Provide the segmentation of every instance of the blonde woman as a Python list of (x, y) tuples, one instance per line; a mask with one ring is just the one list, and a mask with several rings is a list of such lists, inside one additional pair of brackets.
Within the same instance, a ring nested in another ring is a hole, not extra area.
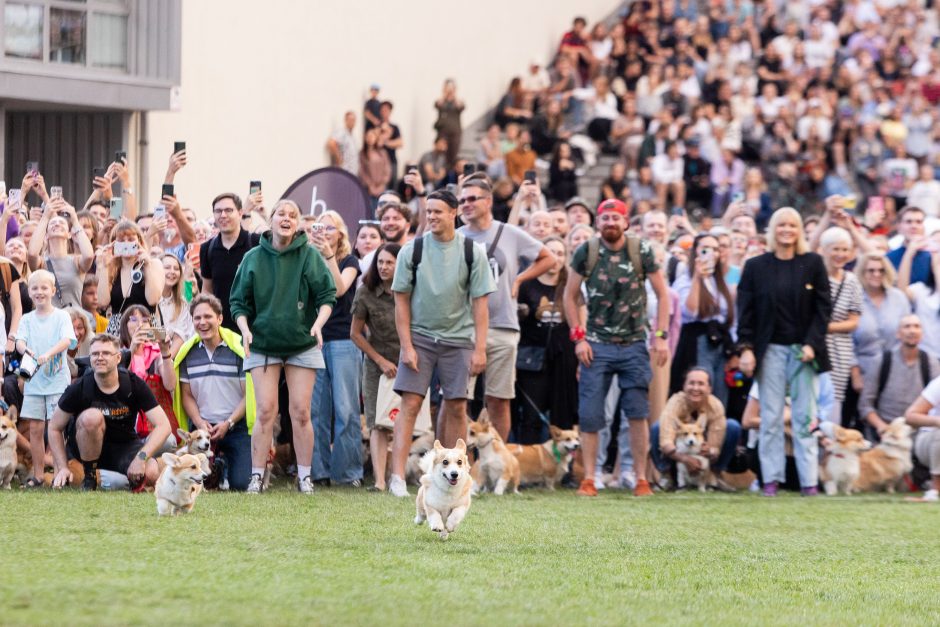
[(313, 477), (315, 483), (340, 483), (360, 486), (362, 481), (361, 434), (359, 404), (362, 355), (350, 336), (353, 303), (357, 278), (361, 273), (358, 261), (352, 253), (348, 230), (341, 216), (333, 211), (325, 211), (312, 227), (313, 245), (321, 253), (336, 286), (336, 303), (328, 320), (323, 328), (323, 354), (325, 368), (318, 370), (311, 405), (315, 439), (322, 444), (315, 448), (313, 456)]
[(121, 220), (111, 231), (109, 244), (98, 249), (96, 256), (96, 274), (98, 281), (98, 304), (100, 309), (105, 310), (110, 306), (111, 310), (108, 332), (117, 335), (121, 314), (133, 305), (142, 305), (153, 315), (162, 296), (165, 279), (163, 266), (155, 259), (151, 258), (143, 233), (136, 224), (127, 220)]
[(183, 343), (195, 335), (195, 331), (189, 305), (184, 298), (184, 267), (176, 256), (171, 254), (165, 254), (162, 258), (165, 279), (162, 297), (159, 304), (160, 319), (165, 330), (170, 349), (170, 354), (175, 357)]
[[(45, 237), (34, 237), (30, 240), (27, 259), (31, 269), (45, 269), (52, 273), (55, 278), (55, 291), (52, 302), (56, 308), (80, 307), (84, 275), (91, 268), (95, 253), (92, 243), (79, 221), (74, 207), (60, 198), (48, 202), (36, 230)], [(73, 254), (73, 249), (77, 249), (77, 254)]]
[(776, 210), (770, 219), (767, 234), (767, 252), (746, 262), (737, 293), (739, 309), (738, 340), (750, 348), (756, 361), (756, 379), (759, 385), (761, 414), (759, 453), (765, 496), (777, 496), (778, 484), (785, 482), (784, 414), (786, 396), (790, 397), (793, 448), (803, 495), (817, 495), (818, 474), (817, 459), (818, 449), (817, 440), (810, 432), (810, 424), (816, 417), (817, 372), (830, 370), (825, 338), (831, 315), (831, 300), (828, 274), (822, 258), (808, 249), (800, 214), (788, 207)]
[[(892, 349), (898, 344), (897, 333), (898, 320), (911, 312), (911, 304), (904, 292), (894, 286), (896, 276), (893, 266), (883, 253), (872, 252), (862, 256), (855, 269), (856, 275), (863, 289), (861, 314), (858, 326), (853, 333), (859, 368), (862, 374), (866, 373), (878, 360), (886, 350)], [(857, 389), (861, 390), (861, 377), (856, 375), (853, 379)]]

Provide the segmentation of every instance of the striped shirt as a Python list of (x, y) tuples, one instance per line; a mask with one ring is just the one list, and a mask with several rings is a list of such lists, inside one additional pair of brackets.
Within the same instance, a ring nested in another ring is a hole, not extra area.
[[(836, 401), (843, 402), (850, 375), (851, 368), (857, 364), (853, 339), (851, 331), (842, 333), (828, 333), (826, 339), (831, 365), (831, 375)], [(860, 282), (854, 274), (845, 271), (842, 282), (836, 282), (830, 276), (830, 289), (832, 300), (832, 309), (831, 322), (839, 322), (847, 320), (851, 314), (860, 314), (862, 309), (862, 296), (863, 292)]]
[(243, 368), (243, 360), (222, 342), (211, 354), (203, 343), (199, 341), (189, 352), (180, 364), (179, 381), (189, 385), (202, 419), (211, 424), (223, 422), (229, 418), (244, 397), (243, 384), (245, 378)]

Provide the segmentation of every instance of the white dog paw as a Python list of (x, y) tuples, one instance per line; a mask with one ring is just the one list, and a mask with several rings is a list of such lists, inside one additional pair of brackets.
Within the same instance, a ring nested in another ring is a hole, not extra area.
[(423, 523), (424, 521), (424, 517), (417, 515), (414, 519), (414, 524), (419, 525)]
[(440, 532), (440, 536), (441, 540), (445, 540), (447, 539), (449, 534), (447, 530), (441, 530)]

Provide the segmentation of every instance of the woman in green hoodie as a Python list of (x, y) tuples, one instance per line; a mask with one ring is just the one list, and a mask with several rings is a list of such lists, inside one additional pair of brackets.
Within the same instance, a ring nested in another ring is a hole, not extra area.
[(262, 235), (259, 246), (246, 253), (235, 277), (230, 298), (231, 313), (242, 336), (245, 354), (244, 369), (252, 374), (257, 405), (257, 425), (252, 435), (252, 473), (247, 493), (259, 493), (262, 489), (262, 479), (273, 437), (273, 428), (277, 415), (279, 378), (283, 367), (289, 392), (289, 406), (298, 473), (298, 489), (305, 494), (313, 493), (313, 484), (310, 474), (313, 446), (313, 432), (310, 420), (310, 401), (315, 381), (315, 369), (325, 367), (321, 351), (322, 341), (321, 329), (330, 316), (335, 300), (336, 286), (321, 254), (309, 245), (306, 235), (299, 228), (300, 210), (293, 201), (281, 200), (274, 206), (270, 223), (271, 229)]

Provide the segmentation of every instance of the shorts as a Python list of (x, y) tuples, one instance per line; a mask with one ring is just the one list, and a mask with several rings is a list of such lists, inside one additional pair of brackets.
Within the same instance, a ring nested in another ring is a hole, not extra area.
[(21, 419), (43, 420), (47, 421), (51, 419), (57, 406), (61, 394), (39, 395), (26, 394), (23, 398), (22, 409), (20, 415)]
[(605, 419), (605, 399), (614, 374), (618, 375), (618, 382), (620, 389), (620, 409), (627, 418), (633, 420), (645, 420), (649, 413), (648, 389), (652, 375), (649, 355), (645, 341), (638, 341), (630, 344), (620, 344), (589, 342), (593, 352), (593, 359), (589, 368), (581, 365), (579, 384), (579, 427), (584, 432), (595, 433), (607, 426)]
[(326, 367), (326, 365), (320, 348), (315, 346), (300, 353), (284, 358), (276, 356), (271, 356), (252, 350), (248, 356), (244, 359), (243, 368), (246, 372), (258, 367), (265, 367), (269, 365), (287, 365), (296, 366), (309, 369), (321, 369)]
[(470, 365), (473, 349), (469, 347), (463, 347), (440, 343), (431, 338), (413, 332), (412, 343), (417, 354), (418, 364), (417, 372), (399, 361), (398, 370), (394, 385), (395, 392), (400, 395), (404, 392), (414, 393), (423, 397), (427, 394), (435, 367), (437, 367), (444, 400), (466, 399), (471, 397), (470, 382)]
[(485, 375), (485, 395), (501, 399), (515, 399), (516, 364), (517, 351), (520, 335), (518, 331), (507, 329), (489, 329), (487, 336), (486, 355), (487, 359)]
[[(126, 475), (128, 468), (145, 443), (145, 439), (135, 439), (124, 441), (110, 441), (105, 437), (100, 455), (97, 461), (98, 469), (109, 470)], [(82, 460), (77, 444), (76, 433), (77, 419), (73, 417), (68, 424), (65, 435), (68, 457), (81, 461), (95, 461), (93, 460)]]

